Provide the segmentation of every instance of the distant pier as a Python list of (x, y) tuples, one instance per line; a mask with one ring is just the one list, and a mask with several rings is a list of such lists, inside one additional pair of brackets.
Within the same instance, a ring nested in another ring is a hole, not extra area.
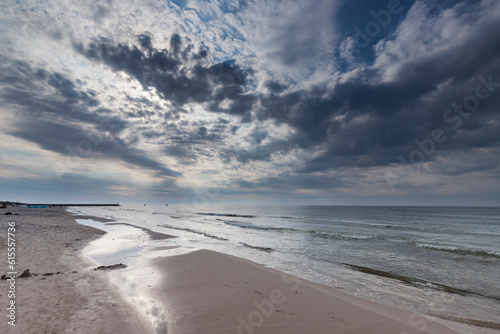
[(0, 201), (0, 206), (3, 202), (3, 205), (8, 206), (33, 207), (67, 207), (69, 206), (88, 207), (104, 206), (108, 207), (112, 206), (116, 207), (117, 206), (121, 206), (117, 203), (113, 204), (85, 204), (63, 203), (24, 203), (18, 202)]

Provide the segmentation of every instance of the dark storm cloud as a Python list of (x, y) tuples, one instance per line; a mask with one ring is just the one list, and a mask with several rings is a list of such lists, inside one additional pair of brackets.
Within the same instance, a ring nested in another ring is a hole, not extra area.
[[(60, 73), (50, 73), (43, 69), (33, 69), (28, 63), (15, 61), (9, 64), (5, 62), (0, 81), (1, 86), (0, 97), (4, 104), (13, 107), (19, 114), (15, 125), (8, 133), (14, 136), (36, 143), (47, 150), (69, 156), (76, 155), (82, 158), (93, 158), (123, 161), (138, 167), (155, 171), (162, 175), (175, 176), (180, 174), (145, 156), (144, 153), (131, 147), (132, 140), (126, 141), (118, 137), (127, 126), (127, 122), (113, 115), (110, 110), (99, 107), (100, 103), (95, 97), (95, 93), (90, 90), (85, 90)], [(83, 144), (80, 150), (86, 154), (78, 153), (78, 146)]]
[[(498, 106), (500, 102), (500, 87), (489, 87), (495, 91), (470, 117), (452, 121), (451, 117), (458, 118), (458, 112), (450, 113), (445, 120), (445, 111), (450, 108), (452, 103), (462, 104), (467, 96), (474, 96), (476, 87), (482, 84), (478, 77), (500, 83), (500, 26), (495, 22), (479, 22), (473, 33), (464, 42), (427, 57), (411, 58), (401, 66), (390, 82), (379, 82), (387, 68), (371, 67), (343, 83), (337, 84), (332, 91), (318, 88), (279, 95), (271, 94), (261, 99), (262, 108), (258, 116), (259, 119), (273, 118), (280, 123), (286, 123), (298, 131), (290, 141), (305, 149), (313, 149), (319, 145), (326, 150), (310, 161), (302, 171), (307, 173), (345, 166), (368, 167), (400, 163), (398, 157), (409, 153), (417, 147), (415, 141), (431, 138), (433, 129), (442, 128), (448, 137), (447, 141), (439, 145), (439, 150), (466, 150), (475, 148), (499, 146), (500, 140), (500, 126), (498, 122)], [(486, 93), (488, 88), (484, 86), (480, 92)], [(437, 156), (430, 156), (427, 160), (432, 160)]]
[(94, 97), (95, 93), (91, 90), (77, 89), (75, 83), (59, 73), (50, 73), (42, 69), (34, 69), (25, 62), (5, 60), (0, 82), (1, 87), (0, 97), (5, 105), (10, 105), (22, 112), (23, 117), (57, 120), (79, 121), (90, 124), (97, 124), (107, 121), (113, 121), (116, 131), (121, 131), (125, 126), (125, 122), (109, 116), (109, 110), (99, 107), (99, 101)]
[[(82, 158), (93, 158), (101, 160), (116, 160), (125, 162), (137, 167), (146, 169), (156, 171), (158, 175), (167, 176), (178, 176), (180, 173), (170, 170), (156, 160), (147, 157), (144, 152), (131, 148), (129, 144), (119, 138), (93, 131), (88, 132), (82, 131), (81, 127), (68, 124), (55, 123), (45, 120), (28, 119), (18, 124), (18, 128), (9, 132), (12, 135), (36, 143), (46, 150), (63, 154), (69, 158), (73, 157)], [(75, 167), (73, 162), (72, 166), (67, 167)]]
[[(170, 40), (170, 50), (153, 48), (150, 36), (143, 34), (138, 37), (139, 46), (131, 46), (124, 44), (115, 44), (108, 40), (102, 40), (90, 43), (87, 47), (81, 44), (75, 44), (75, 49), (86, 57), (94, 61), (106, 64), (116, 71), (123, 71), (133, 77), (141, 83), (144, 89), (155, 88), (160, 96), (177, 106), (192, 102), (209, 104), (209, 111), (220, 112), (242, 116), (245, 121), (249, 120), (251, 110), (257, 98), (255, 96), (246, 94), (247, 78), (251, 71), (240, 68), (231, 61), (210, 65), (206, 65), (205, 59), (208, 55), (206, 50), (193, 51), (193, 47), (189, 45), (184, 45), (182, 38), (178, 35), (173, 35)], [(228, 106), (222, 106), (222, 102), (227, 102)]]

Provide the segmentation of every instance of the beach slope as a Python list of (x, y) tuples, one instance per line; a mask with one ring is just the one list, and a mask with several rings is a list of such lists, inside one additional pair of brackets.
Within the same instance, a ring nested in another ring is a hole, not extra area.
[(455, 332), (448, 328), (423, 317), (398, 309), (369, 301), (346, 293), (340, 290), (320, 285), (291, 276), (239, 258), (205, 250), (199, 250), (186, 254), (164, 258), (155, 262), (158, 267), (163, 269), (164, 279), (151, 290), (156, 298), (160, 298), (166, 305), (170, 319), (169, 333), (239, 334), (306, 333), (408, 334), (413, 333), (451, 334)]

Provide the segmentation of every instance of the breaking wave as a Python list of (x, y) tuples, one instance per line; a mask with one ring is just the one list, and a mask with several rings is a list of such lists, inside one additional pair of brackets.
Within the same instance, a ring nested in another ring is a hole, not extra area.
[(500, 258), (500, 252), (480, 250), (460, 248), (453, 246), (435, 245), (423, 243), (415, 243), (415, 246), (422, 248), (439, 251), (442, 251), (462, 255), (469, 255), (483, 257), (487, 257)]
[(308, 231), (291, 228), (279, 227), (275, 227), (261, 226), (243, 222), (235, 221), (231, 221), (220, 219), (216, 219), (227, 225), (241, 228), (246, 229), (250, 229), (266, 231), (288, 232), (301, 233), (305, 233), (323, 238), (341, 240), (367, 240), (375, 238), (374, 236), (370, 235), (357, 234), (341, 233), (332, 234), (332, 233), (321, 232), (312, 230)]
[(215, 220), (220, 221), (227, 225), (246, 229), (251, 229), (267, 231), (287, 231), (296, 232), (300, 232), (302, 231), (295, 229), (291, 228), (273, 227), (261, 226), (235, 221), (230, 221), (221, 219), (217, 219)]
[(365, 240), (374, 239), (375, 237), (376, 236), (369, 235), (355, 234), (335, 233), (335, 234), (323, 232), (313, 231), (309, 231), (310, 234), (316, 235), (320, 237), (329, 239), (346, 240)]
[(235, 214), (217, 213), (195, 213), (198, 215), (213, 216), (230, 217), (248, 218), (255, 218), (258, 216), (252, 215), (243, 215)]
[(223, 241), (228, 241), (229, 239), (224, 238), (216, 236), (200, 231), (195, 230), (188, 228), (182, 228), (164, 224), (160, 225), (157, 226), (168, 228), (170, 229), (183, 231), (200, 235), (210, 238)]
[(474, 295), (496, 300), (500, 300), (500, 296), (490, 295), (486, 295), (482, 293), (473, 291), (466, 289), (458, 288), (451, 286), (439, 283), (432, 282), (418, 278), (399, 274), (391, 272), (383, 271), (367, 267), (350, 264), (346, 263), (341, 263), (353, 269), (367, 274), (388, 278), (399, 281), (406, 284), (414, 286), (418, 288), (432, 290), (443, 291), (449, 293), (456, 294), (464, 296), (469, 295)]
[(250, 248), (255, 249), (266, 252), (272, 252), (273, 250), (272, 248), (266, 247), (254, 246), (241, 242), (239, 243), (246, 247)]

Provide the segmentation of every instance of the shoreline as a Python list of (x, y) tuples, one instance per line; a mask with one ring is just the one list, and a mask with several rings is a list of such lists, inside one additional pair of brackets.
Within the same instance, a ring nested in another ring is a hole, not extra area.
[[(415, 315), (403, 310), (369, 301), (336, 289), (307, 281), (241, 258), (207, 250), (199, 250), (177, 245), (159, 246), (150, 237), (150, 244), (140, 248), (140, 261), (129, 259), (132, 263), (131, 267), (113, 273), (116, 284), (121, 286), (124, 293), (130, 295), (129, 301), (149, 299), (143, 304), (144, 310), (153, 320), (157, 333), (192, 333), (201, 332), (209, 334), (229, 333), (302, 333), (308, 330), (319, 333), (418, 333), (451, 334), (456, 332), (429, 318)], [(93, 256), (98, 256), (99, 250), (106, 254), (105, 248), (121, 247), (120, 235), (131, 231), (122, 230), (94, 245), (96, 252)], [(144, 232), (140, 226), (105, 222), (103, 227), (121, 225)], [(129, 240), (129, 249), (137, 248), (137, 244)], [(127, 291), (126, 286), (133, 284), (134, 288)], [(112, 260), (122, 262), (123, 257)]]
[[(462, 333), (445, 327), (452, 322), (426, 316), (419, 316), (397, 308), (369, 301), (337, 289), (310, 282), (241, 258), (206, 250), (199, 250), (174, 244), (172, 237), (137, 226), (97, 217), (75, 215), (63, 209), (25, 209), (13, 210), (21, 216), (1, 217), (0, 224), (13, 220), (25, 225), (24, 241), (38, 240), (38, 245), (27, 254), (28, 261), (19, 260), (19, 266), (32, 266), (31, 272), (41, 273), (45, 270), (61, 271), (63, 274), (49, 277), (33, 277), (19, 281), (20, 301), (28, 311), (18, 319), (24, 330), (41, 329), (58, 332), (86, 333), (99, 332), (134, 333), (192, 333), (201, 332), (209, 334), (270, 333), (302, 333), (307, 330), (319, 333), (422, 333), (443, 334)], [(96, 266), (84, 251), (93, 245), (108, 243), (108, 254), (105, 249), (102, 258), (111, 261), (110, 250), (116, 246), (123, 246), (123, 241), (112, 234), (76, 222), (76, 219), (90, 219), (110, 228), (125, 229), (142, 237), (133, 243), (135, 255), (126, 252), (133, 263), (129, 268), (106, 272), (93, 270)], [(52, 254), (59, 254), (51, 268), (45, 259)], [(57, 276), (64, 278), (54, 282), (48, 280)], [(150, 241), (137, 248), (145, 239)], [(5, 292), (0, 299), (5, 304)], [(4, 322), (0, 327), (7, 330)]]

